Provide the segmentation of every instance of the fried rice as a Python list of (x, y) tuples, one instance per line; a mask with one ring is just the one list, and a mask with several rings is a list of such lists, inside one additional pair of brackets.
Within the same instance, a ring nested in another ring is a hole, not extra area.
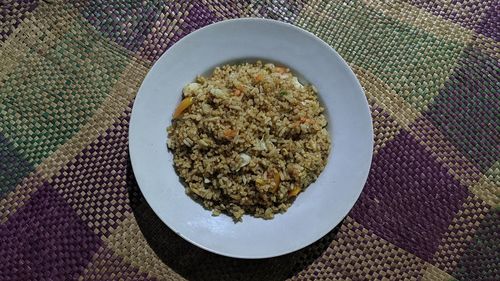
[(185, 86), (183, 90), (183, 99), (174, 114), (171, 126), (167, 129), (168, 135), (167, 145), (173, 154), (175, 169), (185, 185), (186, 193), (212, 211), (215, 216), (225, 212), (237, 221), (245, 214), (268, 219), (273, 218), (274, 214), (285, 212), (299, 194), (315, 181), (326, 165), (331, 143), (323, 108), (318, 99), (316, 89), (311, 85), (302, 85), (289, 69), (269, 63), (265, 64), (259, 61), (255, 63), (246, 63), (216, 67), (211, 77), (199, 76), (196, 81)]

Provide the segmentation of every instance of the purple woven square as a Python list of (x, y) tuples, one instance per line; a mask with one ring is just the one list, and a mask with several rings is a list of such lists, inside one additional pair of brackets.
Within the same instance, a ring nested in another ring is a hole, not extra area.
[(480, 33), (484, 35), (493, 38), (496, 42), (500, 41), (500, 2), (496, 1), (497, 2), (493, 4), (485, 11), (481, 20), (475, 28), (476, 32)]
[(0, 28), (0, 42), (3, 42), (20, 24), (24, 19), (28, 13), (32, 12), (38, 5), (39, 1), (35, 0), (19, 0), (13, 1), (2, 2), (2, 6), (0, 8), (0, 21), (2, 24), (2, 28)]
[(456, 23), (461, 25), (466, 28), (473, 29), (477, 25), (486, 9), (495, 4), (495, 0), (466, 0), (468, 1), (460, 0), (446, 1), (424, 0), (410, 0), (409, 2), (414, 5), (435, 15)]
[(414, 138), (403, 130), (394, 140), (389, 143), (374, 157), (370, 174), (364, 190), (360, 198), (351, 213), (353, 218), (379, 236), (400, 247), (426, 260), (430, 260), (438, 246), (440, 238), (468, 193), (467, 189), (454, 180), (443, 167), (434, 160), (430, 152), (416, 142)]
[(72, 209), (50, 185), (46, 184), (33, 194), (30, 201), (9, 218), (7, 222), (0, 226), (0, 279), (5, 280), (69, 280), (76, 279), (82, 272), (94, 253), (101, 245), (101, 241), (85, 224)]
[(108, 236), (111, 230), (116, 228), (119, 224), (131, 211), (127, 187), (128, 145), (128, 117), (120, 117), (114, 124), (80, 153), (67, 165), (61, 169), (60, 173), (52, 180), (52, 184), (79, 215), (82, 220), (96, 233), (104, 237)]

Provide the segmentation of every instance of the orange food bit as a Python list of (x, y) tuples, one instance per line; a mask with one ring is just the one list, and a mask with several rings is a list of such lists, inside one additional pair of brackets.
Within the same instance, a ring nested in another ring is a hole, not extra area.
[(312, 120), (312, 119), (304, 117), (300, 117), (300, 122), (303, 123), (311, 123), (311, 124), (315, 122)]
[(261, 74), (257, 74), (255, 77), (255, 81), (257, 82), (261, 82), (263, 80), (263, 76)]
[(301, 189), (299, 186), (294, 187), (292, 190), (290, 190), (288, 194), (290, 195), (288, 196), (294, 197), (292, 196), (296, 196), (300, 193)]
[(275, 169), (270, 169), (269, 171), (268, 169), (267, 175), (268, 179), (274, 183), (274, 185), (272, 189), (273, 194), (274, 193), (278, 190), (281, 180), (279, 172)]
[(174, 119), (179, 117), (193, 102), (193, 98), (192, 97), (188, 97), (188, 98), (183, 99), (176, 109), (173, 115), (173, 117)]
[(234, 95), (237, 96), (241, 96), (242, 92), (241, 90), (237, 89), (236, 88), (233, 92)]
[(233, 139), (237, 134), (238, 132), (235, 130), (229, 129), (225, 129), (223, 133), (225, 138), (229, 139)]
[(275, 67), (275, 71), (281, 74), (286, 73), (284, 72), (288, 72), (288, 69), (283, 67)]
[(280, 185), (281, 179), (279, 174), (276, 170), (274, 173), (274, 181), (275, 185), (273, 189), (273, 193), (274, 192), (278, 191)]

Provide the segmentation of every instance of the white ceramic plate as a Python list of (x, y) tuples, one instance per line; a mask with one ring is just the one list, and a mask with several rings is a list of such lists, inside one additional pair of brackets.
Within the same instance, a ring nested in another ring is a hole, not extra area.
[[(373, 144), (371, 116), (365, 95), (355, 76), (343, 59), (328, 45), (307, 31), (282, 22), (260, 19), (238, 19), (216, 23), (189, 34), (165, 52), (148, 73), (136, 97), (132, 113), (129, 132), (129, 149), (134, 172), (142, 193), (151, 207), (164, 223), (183, 238), (204, 249), (223, 255), (241, 258), (263, 258), (281, 255), (300, 249), (316, 241), (336, 226), (347, 214), (359, 196), (366, 180), (371, 162)], [(231, 62), (245, 60), (273, 61), (289, 67), (304, 80), (315, 85), (327, 112), (333, 145), (326, 168), (315, 182), (302, 192), (286, 213), (277, 215), (271, 220), (265, 220), (245, 215), (242, 222), (236, 223), (226, 215), (214, 216), (186, 195), (173, 166), (173, 157), (166, 147), (167, 137), (166, 128), (170, 125), (172, 113), (180, 100), (183, 86), (194, 80), (197, 75), (209, 73), (214, 67)]]

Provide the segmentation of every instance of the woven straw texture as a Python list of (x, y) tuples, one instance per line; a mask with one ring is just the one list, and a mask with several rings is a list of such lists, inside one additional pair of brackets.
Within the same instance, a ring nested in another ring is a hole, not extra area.
[[(151, 1), (99, 0), (73, 1), (3, 0), (0, 9), (0, 280), (500, 280), (500, 160), (499, 3), (494, 0), (431, 1), (423, 0), (394, 1), (258, 0)], [(374, 158), (368, 180), (360, 199), (341, 225), (313, 245), (294, 253), (277, 258), (258, 260), (240, 260), (214, 255), (185, 242), (162, 224), (144, 200), (133, 177), (128, 156), (127, 132), (133, 99), (147, 71), (166, 49), (187, 34), (210, 23), (226, 19), (249, 16), (271, 18), (291, 23), (314, 33), (336, 49), (351, 66), (364, 88), (371, 107), (375, 134)]]

